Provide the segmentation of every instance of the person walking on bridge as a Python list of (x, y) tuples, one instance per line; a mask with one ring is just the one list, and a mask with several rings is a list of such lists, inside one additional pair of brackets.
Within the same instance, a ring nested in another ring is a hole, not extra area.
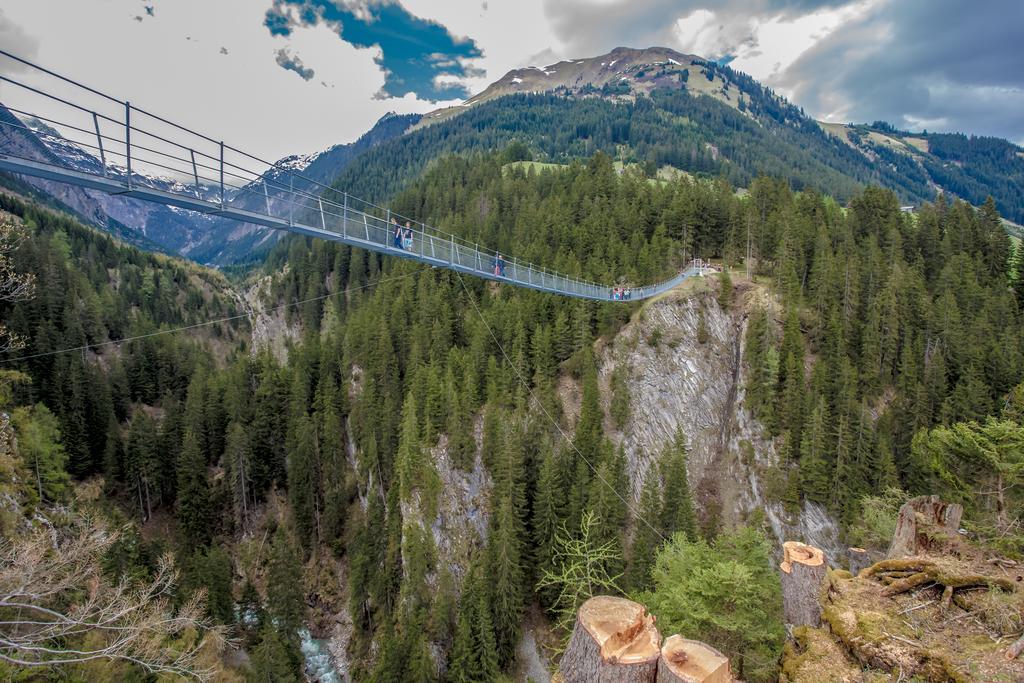
[(408, 251), (412, 251), (414, 246), (413, 230), (409, 221), (407, 220), (404, 233), (403, 248)]
[(392, 216), (393, 232), (393, 244), (395, 248), (399, 249), (403, 249), (402, 230), (396, 219)]
[(501, 254), (497, 252), (495, 259), (493, 263), (493, 274), (500, 277), (506, 277), (505, 270), (505, 261)]

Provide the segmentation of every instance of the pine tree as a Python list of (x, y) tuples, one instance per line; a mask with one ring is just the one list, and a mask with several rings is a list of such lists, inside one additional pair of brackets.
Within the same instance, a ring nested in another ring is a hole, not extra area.
[(783, 625), (781, 592), (767, 540), (760, 531), (744, 528), (719, 536), (712, 545), (703, 540), (690, 540), (678, 533), (658, 552), (653, 573), (654, 589), (637, 597), (658, 617), (659, 628), (666, 632), (698, 633), (711, 640), (730, 658), (735, 669), (747, 680), (767, 683), (778, 679), (777, 662), (786, 638)]
[(215, 621), (222, 624), (230, 624), (234, 622), (234, 603), (231, 590), (232, 572), (231, 558), (223, 548), (216, 544), (203, 551), (198, 551), (190, 558), (187, 584), (196, 588), (204, 587), (207, 591), (206, 607), (208, 616)]
[(733, 287), (733, 282), (728, 267), (724, 267), (719, 277), (719, 290), (717, 299), (720, 307), (726, 310), (730, 307), (732, 301)]
[(686, 436), (681, 427), (676, 432), (673, 441), (662, 455), (661, 462), (661, 474), (664, 485), (663, 503), (660, 521), (662, 534), (666, 537), (677, 532), (683, 532), (690, 538), (697, 538), (697, 525), (696, 514), (687, 473), (688, 452)]
[(498, 668), (505, 669), (514, 659), (524, 604), (523, 588), (524, 584), (521, 539), (523, 533), (522, 526), (516, 516), (511, 498), (504, 495), (497, 516), (497, 526), (489, 541), (490, 567), (488, 575), (493, 587), (492, 611)]
[(151, 517), (153, 508), (159, 501), (159, 491), (157, 487), (158, 471), (155, 452), (156, 434), (155, 422), (139, 407), (133, 414), (126, 441), (124, 459), (125, 478), (138, 504), (140, 519), (147, 520)]
[(300, 563), (299, 552), (284, 525), (279, 525), (274, 534), (267, 567), (267, 612), (281, 638), (292, 651), (297, 652), (299, 643), (299, 630), (304, 622), (305, 605), (302, 568)]
[(179, 535), (184, 548), (190, 551), (205, 545), (211, 540), (211, 512), (206, 460), (200, 449), (197, 437), (191, 428), (187, 426), (177, 468), (177, 482), (178, 498), (176, 519), (178, 523)]
[(462, 610), (460, 610), (449, 660), (448, 676), (447, 680), (451, 683), (475, 683), (479, 665), (474, 656), (473, 627), (472, 610), (465, 605), (465, 591)]
[(401, 679), (412, 683), (431, 683), (437, 679), (430, 648), (426, 639), (423, 624), (418, 621), (410, 625), (407, 631), (407, 641), (404, 647), (408, 654), (408, 663)]
[(633, 541), (630, 551), (630, 559), (623, 581), (624, 586), (629, 593), (647, 590), (651, 587), (651, 569), (654, 564), (655, 553), (661, 541), (662, 498), (658, 472), (655, 466), (651, 464), (644, 480), (644, 485), (640, 500), (639, 516), (635, 523)]
[(601, 408), (596, 369), (593, 358), (587, 347), (582, 354), (584, 371), (582, 397), (580, 412), (573, 438), (573, 446), (569, 453), (572, 480), (569, 484), (567, 519), (570, 527), (575, 528), (579, 523), (586, 508), (594, 473), (600, 469), (605, 451), (604, 437), (602, 428), (603, 412)]
[(476, 453), (476, 443), (472, 427), (474, 417), (470, 407), (470, 401), (465, 391), (456, 388), (452, 390), (451, 406), (447, 428), (449, 449), (449, 453), (456, 467), (465, 471), (472, 469)]
[(321, 474), (323, 481), (321, 488), (323, 497), (322, 530), (322, 537), (324, 541), (332, 544), (340, 550), (345, 522), (345, 511), (348, 501), (349, 478), (350, 468), (345, 456), (346, 445), (344, 441), (346, 434), (341, 416), (335, 404), (337, 399), (335, 384), (331, 384), (331, 392), (325, 392), (324, 405), (319, 413), (321, 424), (319, 443), (321, 452)]
[[(540, 467), (534, 496), (532, 524), (534, 556), (538, 571), (553, 570), (554, 543), (557, 532), (564, 520), (564, 486), (561, 467), (556, 454), (549, 443), (545, 443), (542, 450)], [(553, 596), (543, 596), (549, 601)]]
[(321, 507), (318, 485), (322, 476), (318, 466), (319, 460), (316, 430), (313, 420), (302, 414), (296, 419), (294, 445), (288, 463), (288, 493), (294, 517), (298, 539), (307, 553), (319, 543), (319, 518)]
[(478, 592), (474, 628), (475, 634), (473, 650), (474, 654), (474, 659), (479, 666), (478, 671), (479, 681), (492, 681), (496, 679), (500, 671), (498, 653), (488, 596), (488, 591), (485, 589)]
[(605, 440), (603, 446), (604, 454), (595, 476), (591, 481), (586, 510), (591, 513), (597, 521), (594, 533), (596, 542), (610, 544), (616, 549), (616, 559), (604, 568), (610, 575), (620, 575), (623, 569), (622, 563), (624, 539), (623, 531), (626, 526), (628, 507), (625, 497), (630, 489), (624, 451)]
[(298, 674), (293, 659), (294, 653), (285, 641), (269, 623), (263, 627), (260, 636), (260, 642), (253, 653), (250, 670), (245, 679), (251, 683), (298, 683), (301, 679)]
[(827, 404), (823, 398), (819, 398), (818, 402), (810, 416), (802, 437), (800, 466), (801, 482), (800, 487), (807, 499), (820, 503), (828, 503), (830, 499), (831, 484), (834, 468), (834, 461), (829, 456), (831, 440), (829, 434), (831, 419)]
[(780, 431), (791, 431), (799, 438), (799, 427), (802, 420), (803, 372), (804, 350), (799, 318), (795, 305), (791, 306), (788, 313), (779, 354), (780, 360), (776, 385), (776, 406), (775, 413), (777, 417), (775, 424)]
[(761, 307), (757, 307), (751, 315), (746, 334), (746, 357), (750, 370), (746, 389), (752, 412), (769, 428), (773, 423), (773, 404), (771, 397), (778, 370), (778, 356), (775, 350), (769, 326), (767, 312)]
[(233, 422), (228, 426), (225, 450), (225, 464), (226, 474), (230, 486), (232, 506), (234, 512), (236, 527), (241, 529), (248, 518), (250, 509), (254, 504), (252, 489), (252, 453), (248, 435), (244, 426), (237, 422)]
[(598, 521), (591, 512), (585, 512), (578, 528), (571, 530), (563, 524), (555, 540), (555, 557), (552, 570), (544, 570), (536, 586), (538, 592), (549, 591), (555, 595), (549, 610), (556, 615), (558, 628), (567, 633), (575, 620), (579, 606), (588, 599), (598, 594), (616, 594), (621, 592), (617, 584), (618, 576), (609, 575), (606, 568), (621, 561), (621, 554), (614, 543), (599, 544), (596, 540)]

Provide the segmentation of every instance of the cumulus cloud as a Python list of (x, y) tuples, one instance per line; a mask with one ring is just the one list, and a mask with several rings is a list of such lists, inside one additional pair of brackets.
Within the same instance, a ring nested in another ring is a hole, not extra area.
[[(27, 59), (34, 59), (37, 53), (38, 43), (35, 38), (28, 35), (23, 29), (8, 18), (0, 7), (0, 44), (7, 51)], [(14, 73), (25, 70), (27, 68), (16, 62), (7, 58), (0, 57), (0, 73)]]
[(273, 0), (273, 5), (266, 13), (264, 25), (273, 36), (290, 37), (296, 27), (327, 26), (343, 40), (358, 48), (377, 50), (374, 60), (386, 77), (377, 98), (399, 98), (411, 93), (423, 99), (435, 101), (466, 97), (469, 93), (464, 79), (480, 76), (482, 72), (471, 63), (484, 55), (473, 39), (454, 36), (447, 28), (438, 22), (413, 15), (397, 0)]
[(276, 51), (276, 61), (278, 65), (287, 70), (292, 71), (301, 77), (303, 80), (308, 81), (314, 77), (315, 73), (313, 69), (305, 67), (300, 58), (290, 53), (287, 48), (282, 48)]
[[(879, 118), (910, 129), (957, 130), (1008, 137), (1018, 142), (1024, 140), (1024, 53), (1019, 44), (1024, 18), (1024, 2), (971, 2), (967, 0), (934, 0), (924, 3), (889, 0), (727, 0), (712, 3), (706, 0), (544, 0), (546, 16), (569, 57), (600, 54), (620, 45), (635, 47), (665, 45), (713, 59), (726, 60), (736, 56), (741, 69), (759, 63), (752, 75), (784, 93), (815, 117), (838, 121), (870, 122)], [(789, 55), (779, 55), (779, 32), (790, 31)], [(811, 18), (829, 16), (810, 34), (804, 32)], [(775, 45), (762, 45), (768, 27), (774, 31)]]
[(1020, 29), (1024, 24), (1024, 4), (1018, 2), (1000, 3), (971, 3), (960, 0), (932, 0), (927, 3), (908, 3), (889, 0), (878, 3), (817, 43), (780, 75), (778, 84), (792, 93), (792, 98), (808, 110), (837, 121), (871, 121), (881, 119), (905, 128), (969, 132), (1007, 137), (1021, 143), (1024, 136), (1024, 53), (1020, 46)]
[[(743, 45), (756, 45), (756, 26), (759, 18), (788, 18), (848, 4), (851, 0), (728, 0), (713, 3), (703, 0), (604, 0), (598, 3), (591, 0), (545, 0), (545, 12), (557, 36), (565, 43), (566, 49), (572, 56), (586, 56), (604, 53), (618, 46), (636, 47), (669, 46), (692, 49), (693, 45), (680, 45), (680, 22), (685, 32), (690, 22), (701, 22), (697, 29), (710, 29), (705, 37), (714, 35), (713, 46), (704, 48), (708, 57), (719, 57), (735, 52)], [(694, 40), (704, 30), (693, 31)]]

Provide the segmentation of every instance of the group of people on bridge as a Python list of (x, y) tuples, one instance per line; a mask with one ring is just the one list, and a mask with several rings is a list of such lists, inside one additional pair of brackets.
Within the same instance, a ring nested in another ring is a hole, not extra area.
[(613, 301), (621, 301), (630, 300), (632, 292), (630, 287), (614, 287), (611, 292)]
[(397, 249), (408, 251), (412, 251), (414, 247), (414, 233), (410, 222), (406, 221), (404, 228), (400, 225), (394, 217), (392, 217), (393, 235), (393, 246)]

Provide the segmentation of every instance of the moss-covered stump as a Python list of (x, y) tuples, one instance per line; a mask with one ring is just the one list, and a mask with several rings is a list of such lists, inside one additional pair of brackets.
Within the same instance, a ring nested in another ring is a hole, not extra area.
[[(865, 569), (856, 577), (846, 578), (842, 572), (831, 572), (830, 590), (823, 613), (824, 629), (794, 629), (794, 642), (788, 644), (783, 662), (784, 681), (804, 683), (816, 680), (814, 663), (828, 661), (837, 646), (847, 658), (865, 671), (866, 679), (942, 682), (979, 681), (1024, 681), (1024, 663), (1007, 657), (1007, 649), (1024, 627), (1024, 583), (1018, 581), (1017, 567), (995, 564), (986, 554), (968, 549), (958, 556), (939, 555), (885, 560)], [(846, 680), (839, 665), (835, 677), (819, 680)]]
[(921, 496), (907, 501), (899, 511), (895, 532), (887, 554), (888, 558), (899, 558), (918, 555), (927, 552), (935, 552), (959, 542), (958, 532), (963, 513), (962, 505), (943, 502), (938, 496)]

